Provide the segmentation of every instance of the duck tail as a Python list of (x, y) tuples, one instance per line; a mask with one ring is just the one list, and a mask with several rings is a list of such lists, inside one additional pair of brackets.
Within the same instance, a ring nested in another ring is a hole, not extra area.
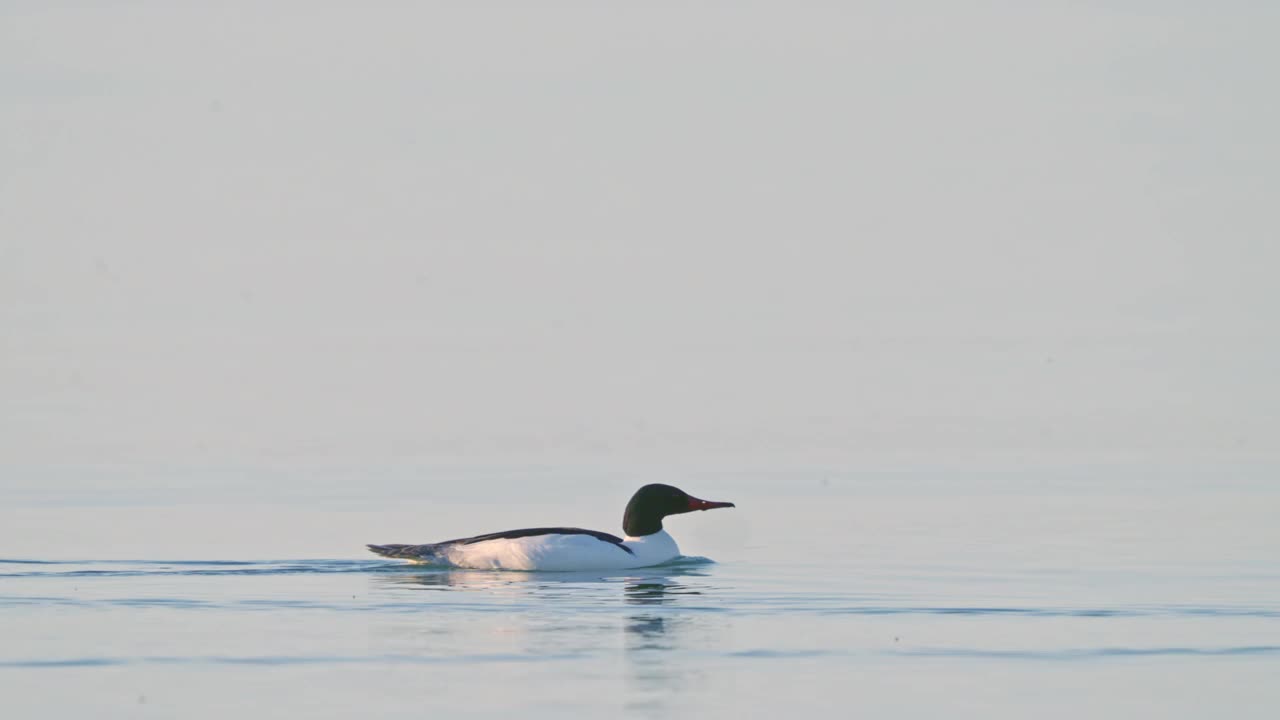
[(435, 558), (434, 551), (436, 545), (383, 544), (385, 545), (368, 544), (367, 548), (372, 552), (383, 557), (412, 560), (419, 562), (429, 561)]

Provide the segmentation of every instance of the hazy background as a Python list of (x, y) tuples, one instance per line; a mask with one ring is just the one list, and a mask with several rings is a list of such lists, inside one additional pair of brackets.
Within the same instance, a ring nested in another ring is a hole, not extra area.
[(11, 493), (109, 468), (140, 474), (174, 470), (189, 487), (221, 481), (194, 468), (383, 469), (447, 462), (717, 464), (728, 469), (794, 463), (1211, 463), (1280, 460), (1280, 291), (1277, 6), (1267, 3), (556, 3), (1, 3), (0, 27), (0, 471)]

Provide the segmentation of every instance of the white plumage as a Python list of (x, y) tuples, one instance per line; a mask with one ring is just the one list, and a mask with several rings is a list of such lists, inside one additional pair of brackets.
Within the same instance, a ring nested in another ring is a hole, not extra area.
[(624, 538), (622, 545), (633, 552), (629, 553), (614, 543), (583, 534), (553, 534), (514, 538), (501, 538), (469, 544), (452, 545), (442, 549), (434, 558), (423, 558), (415, 561), (461, 568), (539, 571), (603, 570), (636, 568), (660, 564), (679, 557), (680, 551), (674, 539), (663, 530), (657, 533), (637, 538)]

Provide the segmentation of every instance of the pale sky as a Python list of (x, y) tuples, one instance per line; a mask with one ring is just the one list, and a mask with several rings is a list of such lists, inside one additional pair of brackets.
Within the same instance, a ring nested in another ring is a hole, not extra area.
[(0, 467), (397, 463), (446, 458), (870, 458), (1040, 457), (1085, 462), (1101, 459), (1280, 459), (1280, 205), (1279, 5), (1253, 2), (973, 3), (234, 3), (0, 1)]

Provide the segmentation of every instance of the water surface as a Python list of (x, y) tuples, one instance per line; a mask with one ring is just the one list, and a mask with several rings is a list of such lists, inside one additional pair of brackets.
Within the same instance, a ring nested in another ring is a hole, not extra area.
[[(667, 717), (888, 714), (925, 717), (947, 713), (1050, 717), (1124, 715), (1272, 717), (1280, 704), (1280, 566), (1275, 561), (1277, 496), (1264, 476), (1171, 479), (1157, 492), (1130, 477), (1105, 483), (1086, 473), (1029, 483), (1005, 476), (949, 486), (927, 478), (817, 473), (762, 477), (717, 474), (680, 482), (693, 492), (739, 502), (738, 510), (695, 514), (667, 522), (689, 557), (660, 567), (608, 573), (522, 573), (435, 569), (362, 556), (356, 541), (427, 541), (462, 528), (478, 533), (522, 510), (537, 521), (564, 514), (609, 515), (610, 488), (580, 491), (581, 512), (512, 488), (518, 508), (484, 510), (484, 504), (430, 502), (281, 504), (255, 510), (231, 500), (216, 510), (163, 501), (112, 506), (43, 502), (5, 510), (7, 546), (29, 551), (0, 560), (0, 687), (17, 717), (396, 716), (610, 716)], [(321, 550), (352, 542), (346, 557), (266, 557), (261, 548), (308, 532)], [(243, 531), (211, 544), (209, 532), (237, 517)], [(132, 539), (155, 546), (151, 556), (116, 557)], [(407, 537), (401, 523), (444, 527)], [(251, 521), (262, 513), (275, 519), (270, 532)], [(31, 537), (62, 522), (67, 534)]]

